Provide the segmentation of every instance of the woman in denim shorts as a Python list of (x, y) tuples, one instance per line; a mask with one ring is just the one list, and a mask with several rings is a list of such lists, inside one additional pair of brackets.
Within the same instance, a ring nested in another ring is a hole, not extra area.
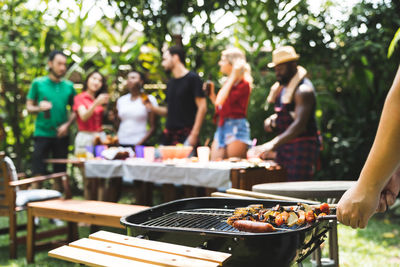
[(251, 145), (250, 136), (250, 129), (249, 124), (246, 118), (249, 99), (251, 90), (252, 78), (250, 74), (250, 68), (246, 61), (244, 53), (240, 50), (236, 48), (229, 48), (222, 52), (219, 64), (221, 73), (228, 77), (216, 96), (214, 86), (212, 82), (205, 83), (204, 89), (208, 91), (209, 98), (215, 106), (215, 119), (217, 123), (217, 128), (211, 150), (211, 160), (218, 160), (233, 157), (246, 158), (246, 153), (249, 145)]

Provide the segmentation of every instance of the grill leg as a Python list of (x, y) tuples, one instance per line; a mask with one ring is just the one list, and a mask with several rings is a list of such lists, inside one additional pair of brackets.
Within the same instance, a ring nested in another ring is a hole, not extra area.
[(331, 229), (329, 232), (329, 253), (330, 259), (334, 260), (335, 264), (335, 266), (339, 266), (339, 255), (338, 246), (337, 227), (337, 221), (335, 220), (330, 221)]
[(312, 254), (313, 266), (318, 267), (322, 267), (321, 258), (321, 248), (319, 245), (317, 249), (316, 247), (316, 249)]

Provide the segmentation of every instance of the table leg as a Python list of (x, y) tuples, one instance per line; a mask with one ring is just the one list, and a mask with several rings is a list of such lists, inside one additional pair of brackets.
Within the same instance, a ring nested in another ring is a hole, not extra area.
[(78, 230), (77, 223), (72, 222), (68, 222), (68, 234), (67, 239), (68, 243), (75, 241), (75, 240), (79, 239), (79, 235)]
[(154, 183), (150, 182), (143, 182), (143, 191), (141, 192), (144, 192), (144, 201), (143, 205), (152, 206), (153, 202), (153, 197)]
[(153, 202), (153, 197), (154, 183), (150, 182), (135, 180), (133, 184), (133, 193), (135, 197), (135, 204), (137, 205), (141, 205), (152, 206)]
[(84, 198), (87, 200), (98, 200), (98, 178), (85, 178), (84, 176)]
[(216, 192), (217, 192), (217, 188), (212, 188), (206, 187), (205, 190), (205, 196), (211, 196), (211, 193)]
[(84, 199), (89, 200), (90, 200), (90, 179), (87, 178), (83, 176), (82, 179), (83, 177), (83, 182), (84, 186), (83, 184), (84, 195)]
[(189, 185), (183, 185), (184, 197), (185, 198), (197, 197), (198, 196), (197, 191), (197, 187)]
[(103, 201), (114, 202), (118, 202), (120, 196), (121, 190), (122, 181), (122, 177), (114, 177), (116, 178), (106, 179), (98, 179), (98, 200)]
[(104, 179), (97, 179), (96, 177), (97, 181), (97, 199), (95, 200), (103, 201), (107, 201), (106, 183), (106, 180)]
[(175, 184), (162, 184), (163, 200), (164, 202), (168, 202), (176, 199), (176, 189), (174, 185)]
[(32, 208), (28, 207), (27, 212), (27, 234), (26, 243), (26, 255), (27, 261), (28, 263), (32, 263), (34, 260), (34, 239), (35, 231), (34, 218)]

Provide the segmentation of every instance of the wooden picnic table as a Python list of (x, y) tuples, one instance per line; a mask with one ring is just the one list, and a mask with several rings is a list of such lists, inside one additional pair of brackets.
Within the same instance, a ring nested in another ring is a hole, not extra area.
[[(208, 195), (217, 188), (227, 188), (232, 187), (250, 190), (252, 185), (260, 183), (271, 182), (286, 181), (286, 173), (279, 165), (272, 161), (267, 161), (255, 164), (246, 161), (232, 162), (228, 161), (210, 162), (203, 163), (199, 162), (192, 162), (186, 159), (158, 162), (148, 162), (143, 159), (133, 158), (123, 160), (87, 160), (85, 163), (85, 174), (87, 179), (96, 178), (110, 181), (118, 177), (123, 177), (126, 182), (138, 181), (142, 182), (143, 187), (136, 191), (136, 195), (142, 200), (139, 204), (152, 205), (152, 190), (147, 187), (152, 188), (152, 183), (162, 184), (163, 196), (163, 201), (166, 202), (176, 199), (175, 185), (182, 185), (184, 190), (185, 197), (192, 197), (197, 196), (196, 188), (201, 187), (205, 188), (205, 195)], [(140, 198), (139, 194), (143, 194), (144, 198)]]
[[(124, 181), (142, 181), (141, 186), (134, 191), (137, 198), (137, 204), (152, 205), (152, 197), (153, 183), (162, 184), (164, 203), (176, 199), (176, 192), (173, 184), (178, 184), (183, 185), (185, 197), (199, 196), (196, 189), (199, 187), (205, 187), (205, 195), (209, 195), (217, 188), (235, 188), (247, 190), (251, 190), (252, 185), (269, 182), (279, 182), (286, 181), (286, 171), (273, 161), (270, 160), (255, 164), (247, 162), (232, 162), (226, 161), (202, 163), (196, 162), (179, 161), (157, 162), (148, 162), (143, 159), (132, 158), (125, 160), (115, 160), (93, 159), (88, 160), (66, 159), (49, 159), (45, 162), (57, 164), (72, 164), (79, 167), (84, 177), (85, 199), (96, 199), (104, 201), (116, 201), (118, 197), (118, 193), (109, 191), (112, 189), (120, 188), (122, 181), (121, 177), (124, 177)], [(111, 185), (106, 186), (107, 183)]]
[(185, 266), (197, 267), (219, 266), (224, 265), (231, 255), (231, 254), (203, 249), (148, 240), (102, 231), (89, 235), (89, 238), (84, 238), (71, 243), (67, 246), (63, 246), (50, 251), (48, 256), (64, 260), (90, 266), (163, 266), (176, 266), (174, 267)]

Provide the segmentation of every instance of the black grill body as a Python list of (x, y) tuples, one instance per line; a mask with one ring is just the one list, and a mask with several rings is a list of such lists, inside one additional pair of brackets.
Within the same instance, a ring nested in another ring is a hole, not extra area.
[(177, 200), (159, 205), (121, 219), (121, 223), (126, 226), (128, 235), (133, 236), (142, 236), (149, 239), (194, 247), (199, 247), (233, 254), (226, 266), (249, 266), (253, 263), (257, 266), (289, 266), (295, 261), (300, 262), (324, 241), (325, 235), (329, 228), (328, 221), (323, 221), (299, 228), (269, 233), (257, 233), (241, 232), (227, 224), (225, 221), (237, 207), (245, 207), (251, 204), (263, 204), (265, 208), (273, 207), (277, 204), (284, 205), (295, 205), (295, 202), (247, 199), (214, 198), (207, 197), (203, 198), (193, 198)]

